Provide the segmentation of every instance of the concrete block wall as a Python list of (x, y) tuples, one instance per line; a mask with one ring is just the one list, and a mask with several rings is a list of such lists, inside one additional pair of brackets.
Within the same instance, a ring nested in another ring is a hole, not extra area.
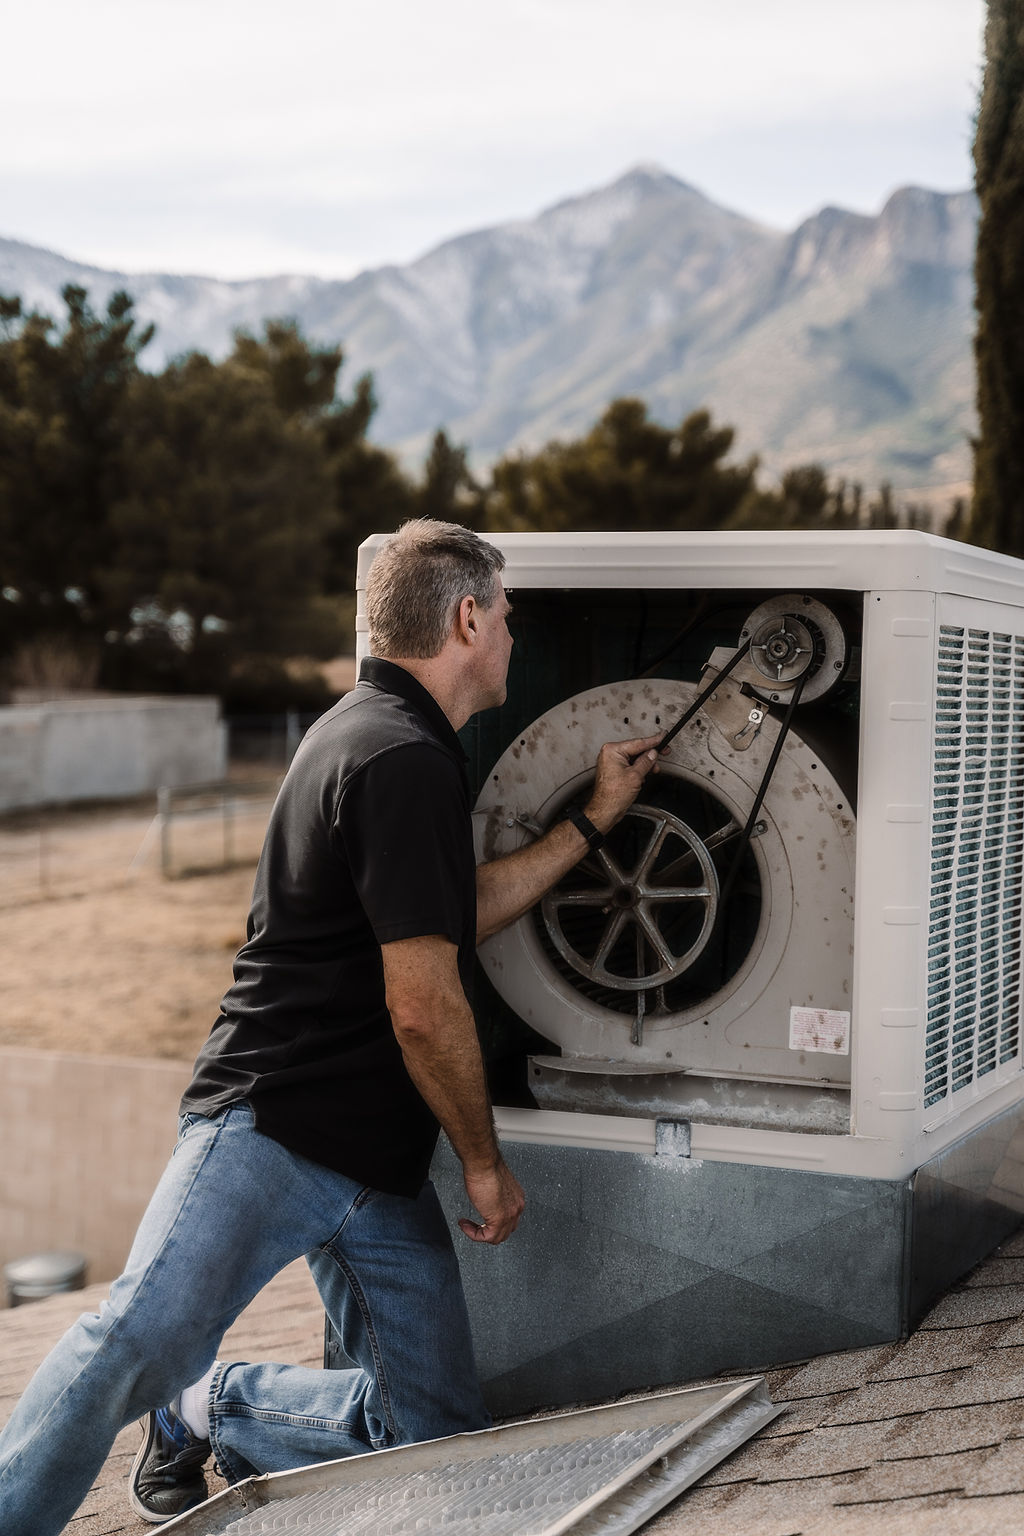
[(222, 779), (226, 770), (226, 729), (219, 717), (219, 700), (211, 697), (126, 697), (53, 701), (31, 705), (0, 708), (0, 811), (50, 803), (132, 796), (152, 791), (163, 784), (176, 786)]
[[(178, 1101), (191, 1076), (191, 1063), (67, 1054), (0, 1047), (0, 1265), (37, 1252), (72, 1248), (87, 1256), (87, 1283), (113, 1279), (121, 1270), (139, 1220), (175, 1143)], [(6, 1288), (1, 1286), (0, 1305), (6, 1305)]]

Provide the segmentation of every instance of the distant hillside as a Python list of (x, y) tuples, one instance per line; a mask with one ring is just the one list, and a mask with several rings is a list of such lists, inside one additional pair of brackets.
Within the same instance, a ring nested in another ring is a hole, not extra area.
[(58, 315), (60, 287), (81, 282), (98, 305), (118, 286), (134, 294), (140, 315), (159, 327), (145, 359), (152, 368), (190, 347), (222, 355), (236, 326), (258, 329), (264, 317), (292, 315), (312, 338), (345, 346), (347, 379), (372, 370), (380, 403), (373, 434), (408, 457), (419, 456), (440, 424), (482, 464), (517, 444), (530, 447), (586, 429), (615, 395), (639, 394), (666, 423), (703, 404), (738, 429), (738, 453), (759, 453), (769, 472), (812, 459), (871, 487), (888, 478), (898, 488), (947, 485), (968, 480), (973, 425), (972, 264), (977, 209), (973, 196), (904, 188), (873, 218), (828, 207), (786, 235), (719, 207), (702, 193), (656, 168), (640, 166), (606, 188), (563, 202), (536, 217), (460, 236), (407, 265), (383, 267), (342, 282), (293, 275), (231, 283), (202, 277), (109, 273), (21, 243), (0, 240), (0, 292), (19, 293), (27, 304)]

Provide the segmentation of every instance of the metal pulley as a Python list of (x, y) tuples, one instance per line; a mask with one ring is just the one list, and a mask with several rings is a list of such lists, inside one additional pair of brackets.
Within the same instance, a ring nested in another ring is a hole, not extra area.
[(766, 706), (775, 705), (787, 710), (821, 701), (850, 675), (853, 651), (846, 627), (833, 610), (819, 600), (806, 595), (787, 594), (764, 601), (745, 619), (737, 648), (717, 647), (711, 654), (702, 674), (702, 688), (698, 699), (669, 732), (669, 738), (686, 726), (699, 706), (738, 751), (747, 751), (761, 732)]
[(758, 696), (770, 702), (783, 701), (802, 678), (801, 702), (806, 705), (823, 699), (845, 676), (850, 660), (850, 647), (845, 628), (831, 608), (812, 596), (788, 594), (768, 599), (749, 615), (741, 632), (740, 644), (749, 643), (748, 661), (739, 680), (746, 681)]

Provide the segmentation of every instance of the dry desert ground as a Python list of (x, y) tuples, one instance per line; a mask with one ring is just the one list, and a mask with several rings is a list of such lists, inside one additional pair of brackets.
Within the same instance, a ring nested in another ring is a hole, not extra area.
[(250, 809), (235, 836), (237, 866), (220, 870), (222, 829), (216, 819), (176, 828), (175, 852), (212, 871), (169, 880), (161, 875), (155, 804), (148, 801), (0, 817), (0, 1044), (89, 1053), (191, 1059), (208, 1032), (231, 977), (231, 961), (243, 936), (260, 832)]

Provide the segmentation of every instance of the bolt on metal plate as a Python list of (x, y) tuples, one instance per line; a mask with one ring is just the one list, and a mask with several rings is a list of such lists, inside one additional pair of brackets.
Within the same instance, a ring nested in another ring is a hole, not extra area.
[(691, 1154), (691, 1124), (689, 1120), (657, 1119), (655, 1129), (655, 1155), (682, 1158), (689, 1158)]

